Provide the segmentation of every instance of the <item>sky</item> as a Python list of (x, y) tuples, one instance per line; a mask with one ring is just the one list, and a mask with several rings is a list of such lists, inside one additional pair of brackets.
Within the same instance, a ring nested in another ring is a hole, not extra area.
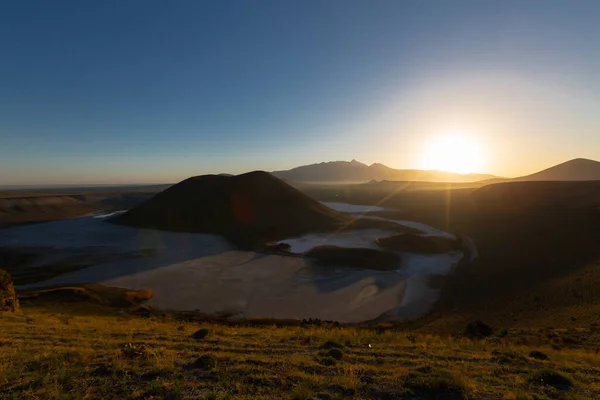
[(368, 164), (379, 162), (394, 168), (427, 168), (427, 150), (444, 143), (448, 136), (457, 135), (478, 148), (476, 171), (510, 177), (527, 174), (576, 157), (600, 159), (600, 1), (435, 0), (393, 1), (312, 0), (162, 1), (147, 0), (45, 1), (2, 1), (0, 13), (0, 185), (140, 183), (176, 182), (191, 175), (286, 169), (315, 162), (356, 159)]

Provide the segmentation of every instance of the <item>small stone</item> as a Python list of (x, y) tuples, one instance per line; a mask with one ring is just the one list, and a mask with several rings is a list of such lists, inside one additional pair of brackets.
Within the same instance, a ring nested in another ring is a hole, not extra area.
[(330, 385), (329, 384), (328, 390), (332, 392), (340, 394), (343, 396), (352, 396), (355, 394), (355, 390), (351, 388), (348, 388), (342, 385), (334, 384)]
[(188, 366), (189, 368), (194, 369), (199, 369), (207, 371), (212, 369), (216, 367), (217, 361), (215, 357), (209, 354), (205, 354), (200, 357)]
[(194, 333), (192, 336), (194, 339), (199, 340), (204, 339), (209, 334), (209, 330), (206, 328), (202, 328)]
[(316, 398), (320, 400), (335, 400), (335, 397), (332, 395), (326, 392), (321, 392), (316, 394)]
[(325, 354), (325, 357), (330, 357), (335, 359), (336, 360), (341, 360), (343, 356), (343, 352), (338, 348), (331, 348), (333, 349), (329, 349)]
[(536, 350), (529, 352), (529, 357), (534, 359), (541, 360), (549, 360), (549, 357), (544, 353)]
[(470, 322), (467, 326), (465, 330), (465, 336), (472, 338), (479, 338), (488, 337), (493, 334), (493, 330), (490, 326), (479, 320), (475, 320), (477, 321)]

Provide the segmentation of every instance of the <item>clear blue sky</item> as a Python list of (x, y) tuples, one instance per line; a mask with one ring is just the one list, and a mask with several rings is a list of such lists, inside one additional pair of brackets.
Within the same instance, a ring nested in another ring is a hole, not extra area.
[(367, 163), (380, 162), (396, 168), (419, 167), (420, 155), (435, 136), (465, 130), (485, 151), (485, 172), (508, 176), (523, 174), (575, 157), (600, 158), (600, 1), (423, 0), (407, 1), (278, 1), (149, 1), (34, 1), (2, 1), (0, 12), (0, 184), (173, 182), (195, 174), (284, 169), (307, 163), (354, 158)]

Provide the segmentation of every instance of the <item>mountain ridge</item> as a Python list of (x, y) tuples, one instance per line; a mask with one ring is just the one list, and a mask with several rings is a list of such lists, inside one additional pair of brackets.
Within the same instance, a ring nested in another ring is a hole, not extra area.
[(499, 178), (493, 175), (472, 173), (464, 174), (444, 171), (411, 169), (394, 169), (380, 163), (375, 163), (368, 165), (354, 159), (350, 161), (336, 161), (324, 162), (300, 166), (287, 170), (273, 171), (272, 174), (280, 178), (303, 182), (331, 182), (348, 183), (352, 182), (359, 183), (384, 180), (391, 181), (458, 182), (473, 182)]

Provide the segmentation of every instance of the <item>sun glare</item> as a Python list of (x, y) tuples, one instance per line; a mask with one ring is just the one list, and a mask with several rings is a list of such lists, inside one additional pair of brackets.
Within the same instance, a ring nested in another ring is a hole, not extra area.
[(476, 141), (466, 136), (458, 134), (446, 134), (437, 137), (430, 141), (423, 155), (423, 168), (430, 170), (440, 170), (461, 173), (480, 172), (483, 165), (483, 158), (482, 149)]

